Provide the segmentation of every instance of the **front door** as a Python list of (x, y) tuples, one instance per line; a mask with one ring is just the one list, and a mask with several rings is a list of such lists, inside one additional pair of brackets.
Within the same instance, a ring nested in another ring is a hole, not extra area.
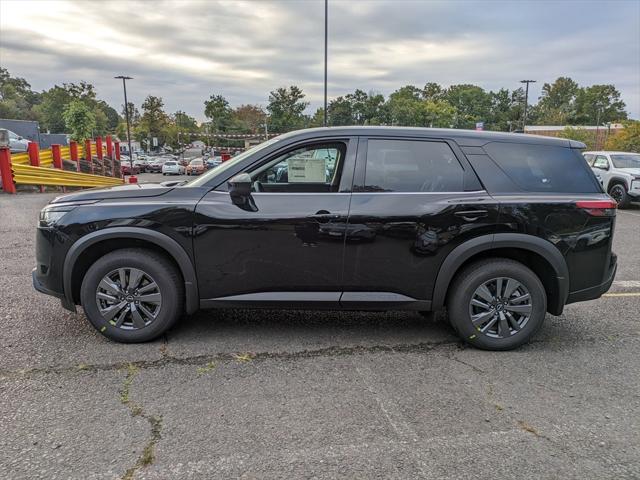
[(344, 307), (353, 308), (397, 305), (406, 308), (429, 309), (436, 276), (444, 259), (453, 248), (471, 237), (494, 231), (499, 211), (498, 203), (484, 191), (474, 172), (455, 144), (442, 140), (370, 138), (360, 140), (349, 218), (348, 230), (355, 233), (346, 240), (344, 279), (344, 294), (340, 302)]
[(254, 185), (246, 205), (235, 205), (224, 186), (208, 193), (197, 206), (194, 230), (194, 246), (200, 294), (206, 306), (231, 303), (270, 305), (299, 303), (303, 306), (335, 308), (340, 298), (345, 234), (357, 144), (357, 139), (342, 138), (298, 145), (257, 162), (247, 170)]

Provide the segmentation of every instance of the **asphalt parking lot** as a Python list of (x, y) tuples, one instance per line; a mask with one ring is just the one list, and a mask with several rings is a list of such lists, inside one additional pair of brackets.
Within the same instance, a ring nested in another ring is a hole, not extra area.
[(38, 211), (54, 194), (21, 194), (14, 197), (0, 194), (0, 323), (0, 479), (46, 479), (375, 478), (470, 479), (474, 478), (603, 479), (639, 479), (640, 467), (640, 208), (619, 212), (614, 250), (619, 254), (619, 273), (611, 292), (600, 300), (568, 306), (561, 317), (549, 317), (534, 342), (516, 351), (492, 354), (462, 346), (441, 319), (426, 319), (415, 313), (255, 312), (247, 311), (203, 312), (182, 321), (160, 341), (139, 345), (112, 344), (94, 331), (81, 315), (62, 310), (58, 301), (32, 290), (30, 273), (34, 260), (34, 231)]

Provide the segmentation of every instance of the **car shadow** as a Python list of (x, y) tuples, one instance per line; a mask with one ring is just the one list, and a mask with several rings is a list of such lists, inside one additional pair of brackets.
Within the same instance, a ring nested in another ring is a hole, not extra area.
[(381, 346), (389, 348), (459, 342), (446, 320), (440, 314), (423, 316), (417, 312), (348, 312), (326, 311), (250, 310), (208, 310), (181, 319), (166, 335), (169, 353), (177, 356), (237, 352), (293, 352), (307, 350), (335, 349), (360, 347), (367, 348)]

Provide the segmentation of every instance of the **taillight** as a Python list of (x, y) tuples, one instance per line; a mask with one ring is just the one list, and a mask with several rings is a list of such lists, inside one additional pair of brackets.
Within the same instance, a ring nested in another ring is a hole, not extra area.
[(576, 207), (585, 210), (589, 215), (596, 216), (615, 216), (617, 207), (617, 203), (613, 200), (586, 200), (582, 201), (576, 201)]

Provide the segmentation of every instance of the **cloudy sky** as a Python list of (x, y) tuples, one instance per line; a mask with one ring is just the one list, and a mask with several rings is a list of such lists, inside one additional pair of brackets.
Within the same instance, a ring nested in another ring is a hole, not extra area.
[[(202, 121), (204, 100), (211, 94), (223, 94), (234, 107), (245, 102), (266, 105), (269, 90), (294, 83), (303, 89), (311, 103), (310, 112), (322, 104), (324, 0), (270, 1), (140, 1), (106, 0), (49, 1), (0, 0), (0, 64), (14, 75), (25, 77), (35, 90), (48, 89), (56, 83), (86, 81), (96, 85), (99, 96), (118, 108), (123, 103), (121, 85), (112, 76), (123, 73), (136, 78), (128, 84), (129, 99), (139, 105), (147, 94), (162, 96), (168, 111), (183, 110)], [(579, 1), (469, 1), (329, 0), (329, 98), (344, 94), (359, 88), (387, 94), (405, 84), (423, 85), (430, 80), (443, 84), (474, 83), (487, 89), (518, 88), (520, 79), (537, 79), (529, 97), (536, 101), (543, 83), (568, 75), (583, 85), (612, 82), (619, 88), (633, 118), (640, 118), (640, 0)]]

